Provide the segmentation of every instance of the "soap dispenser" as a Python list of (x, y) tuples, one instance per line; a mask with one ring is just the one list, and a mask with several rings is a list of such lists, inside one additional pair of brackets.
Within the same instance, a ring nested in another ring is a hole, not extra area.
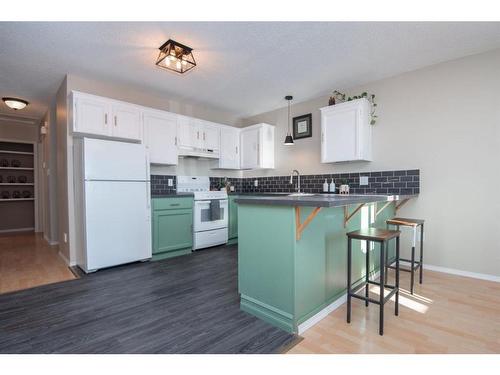
[(328, 192), (328, 188), (329, 188), (327, 181), (327, 179), (325, 179), (325, 181), (323, 185), (323, 192)]
[(330, 193), (335, 193), (335, 187), (336, 189), (335, 185), (334, 180), (332, 177), (331, 182), (329, 186), (329, 189)]

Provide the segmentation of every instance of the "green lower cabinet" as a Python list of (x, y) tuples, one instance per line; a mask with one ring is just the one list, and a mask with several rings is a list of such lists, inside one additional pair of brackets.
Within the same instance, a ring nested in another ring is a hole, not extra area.
[(193, 241), (193, 217), (192, 198), (155, 198), (153, 201), (153, 260), (163, 259), (181, 255), (188, 254), (192, 251)]
[(239, 196), (231, 195), (228, 199), (228, 208), (229, 212), (228, 221), (228, 244), (233, 244), (237, 243), (238, 239), (238, 206), (234, 200)]
[[(394, 216), (394, 205), (387, 206), (377, 217), (377, 204), (366, 204), (344, 227), (344, 207), (323, 208), (314, 218), (303, 231), (300, 239), (296, 240), (295, 209), (289, 206), (238, 204), (238, 218), (240, 225), (238, 236), (238, 287), (241, 297), (240, 305), (241, 309), (287, 331), (297, 333), (300, 325), (345, 295), (347, 275), (347, 241), (346, 232), (371, 227), (386, 228), (385, 221)], [(370, 245), (370, 265), (367, 271), (365, 260), (366, 246), (360, 241), (353, 241), (352, 254), (352, 280), (355, 285), (362, 281), (366, 272), (374, 273), (379, 270), (380, 245)], [(302, 207), (300, 212), (302, 224), (313, 211), (314, 207)], [(394, 257), (394, 240), (389, 243), (389, 256)], [(357, 208), (354, 204), (348, 207), (350, 214)]]

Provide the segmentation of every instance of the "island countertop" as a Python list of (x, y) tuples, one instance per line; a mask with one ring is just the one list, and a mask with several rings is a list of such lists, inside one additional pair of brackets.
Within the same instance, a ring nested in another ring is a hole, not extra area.
[(248, 195), (240, 196), (234, 200), (236, 203), (247, 204), (269, 205), (290, 206), (323, 207), (338, 207), (357, 204), (380, 202), (386, 202), (406, 200), (417, 197), (419, 195), (379, 195), (357, 194), (340, 195), (338, 194), (319, 194), (295, 196), (275, 194), (273, 195), (257, 195)]

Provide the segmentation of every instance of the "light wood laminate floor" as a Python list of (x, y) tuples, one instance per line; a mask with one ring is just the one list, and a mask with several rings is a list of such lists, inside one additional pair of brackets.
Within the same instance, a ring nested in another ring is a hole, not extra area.
[[(327, 317), (301, 335), (305, 339), (288, 352), (294, 354), (305, 353), (309, 354), (316, 353), (500, 353), (500, 283), (480, 280), (424, 270), (424, 285), (416, 284), (415, 293), (412, 297), (409, 291), (409, 273), (401, 272), (400, 316), (394, 316), (394, 302), (386, 303), (384, 336), (378, 335), (378, 305), (372, 304), (366, 309), (362, 300), (352, 299), (352, 317), (351, 324), (346, 324), (346, 303)], [(372, 286), (370, 290), (373, 297), (377, 299), (378, 287)]]
[(62, 281), (70, 280), (76, 278), (58, 254), (58, 247), (49, 245), (43, 238), (41, 234), (36, 234), (32, 232), (5, 235), (5, 234), (0, 235), (0, 293), (4, 293)]

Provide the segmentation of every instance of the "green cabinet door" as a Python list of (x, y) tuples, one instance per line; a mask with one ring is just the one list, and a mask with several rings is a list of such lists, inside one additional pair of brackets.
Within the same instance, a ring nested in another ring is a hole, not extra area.
[(153, 211), (153, 260), (163, 259), (175, 256), (187, 254), (192, 251), (193, 241), (193, 212), (192, 208), (183, 208), (181, 209), (162, 209)]
[(234, 240), (229, 242), (232, 243), (236, 242), (235, 240), (238, 236), (238, 205), (233, 201), (238, 197), (236, 196), (230, 196), (228, 199), (229, 206), (228, 229), (228, 236), (229, 240)]

